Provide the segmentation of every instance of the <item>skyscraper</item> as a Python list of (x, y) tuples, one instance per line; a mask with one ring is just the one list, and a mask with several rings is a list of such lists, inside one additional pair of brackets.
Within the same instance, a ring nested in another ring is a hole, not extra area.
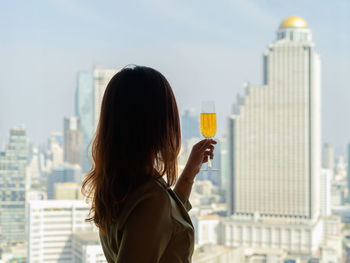
[(84, 197), (81, 191), (81, 185), (75, 182), (65, 182), (61, 183), (55, 183), (54, 186), (54, 199), (57, 200), (83, 200)]
[(112, 69), (101, 69), (95, 68), (93, 71), (93, 93), (94, 101), (93, 99), (94, 107), (94, 122), (93, 120), (94, 126), (94, 132), (96, 129), (98, 124), (100, 112), (101, 105), (104, 93), (107, 86), (112, 77), (118, 72), (118, 70)]
[(82, 133), (80, 129), (80, 121), (78, 117), (76, 116), (73, 116), (69, 117), (65, 117), (64, 120), (64, 161), (69, 163), (72, 164), (77, 164), (81, 166), (82, 162)]
[[(244, 96), (238, 96), (237, 104), (233, 107), (234, 113), (229, 119), (228, 147), (229, 157), (228, 210), (229, 218), (223, 221), (223, 243), (228, 246), (258, 248), (283, 249), (289, 254), (308, 262), (312, 258), (318, 258), (323, 262), (323, 250), (336, 251), (332, 248), (341, 246), (341, 231), (329, 232), (325, 226), (331, 222), (333, 217), (329, 218), (329, 201), (330, 179), (328, 174), (321, 174), (321, 155), (320, 58), (312, 41), (311, 32), (304, 19), (293, 15), (284, 20), (277, 31), (277, 40), (268, 46), (264, 54), (264, 84), (259, 86), (247, 84)], [(341, 258), (341, 249), (334, 252), (337, 263)], [(322, 202), (322, 216), (319, 214)]]
[(52, 132), (48, 141), (48, 149), (47, 154), (49, 158), (52, 162), (52, 167), (50, 165), (50, 169), (53, 167), (54, 168), (59, 166), (64, 160), (64, 156), (63, 143), (64, 142), (60, 143), (61, 137), (63, 142), (63, 133), (61, 132)]
[(90, 164), (87, 156), (91, 153), (90, 148), (88, 151), (88, 147), (93, 135), (93, 126), (94, 128), (93, 120), (94, 113), (93, 100), (93, 78), (92, 73), (88, 72), (79, 72), (77, 75), (77, 86), (75, 96), (75, 115), (79, 117), (80, 123), (80, 128), (82, 132), (82, 153), (81, 151), (82, 159), (82, 172), (88, 172), (90, 168)]
[(194, 138), (199, 138), (200, 136), (200, 132), (199, 134), (200, 129), (199, 122), (199, 114), (193, 109), (188, 109), (184, 111), (184, 112), (181, 116), (181, 127), (182, 139), (184, 140), (188, 140)]
[(230, 166), (228, 211), (229, 215), (234, 214), (251, 215), (258, 214), (263, 216), (308, 219), (317, 218), (320, 209), (319, 196), (319, 180), (321, 164), (320, 85), (320, 58), (312, 41), (311, 31), (303, 18), (292, 16), (284, 20), (277, 31), (277, 40), (270, 44), (264, 53), (263, 68), (263, 85), (255, 86), (247, 84), (244, 97), (239, 97), (233, 113), (229, 120), (229, 152)]
[(348, 191), (348, 195), (347, 199), (349, 203), (350, 201), (350, 144), (349, 142), (347, 149), (348, 167), (347, 165), (347, 185)]
[(327, 169), (323, 169), (321, 170), (320, 183), (320, 212), (322, 216), (330, 216), (331, 214), (331, 186), (333, 174), (331, 170)]
[(323, 168), (328, 169), (332, 171), (334, 170), (334, 147), (329, 143), (325, 143), (323, 147)]
[(48, 199), (53, 199), (54, 197), (55, 191), (55, 184), (57, 183), (74, 182), (78, 184), (79, 185), (81, 185), (82, 179), (81, 169), (79, 165), (73, 165), (66, 163), (62, 163), (59, 167), (53, 168), (51, 173), (48, 175), (47, 190), (47, 195)]
[(0, 246), (5, 243), (12, 244), (25, 242), (25, 229), (26, 217), (25, 213), (26, 179), (26, 168), (28, 164), (28, 143), (25, 130), (21, 128), (14, 128), (10, 130), (10, 135), (9, 142), (5, 149), (5, 151), (0, 153), (0, 233)]

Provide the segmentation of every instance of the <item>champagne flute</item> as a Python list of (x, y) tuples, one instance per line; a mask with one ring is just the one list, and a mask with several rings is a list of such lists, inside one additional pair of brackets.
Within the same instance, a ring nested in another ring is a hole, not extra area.
[[(201, 133), (206, 139), (210, 139), (214, 137), (216, 133), (217, 127), (216, 114), (215, 109), (215, 105), (213, 101), (205, 101), (203, 102), (202, 103), (202, 107), (200, 117), (200, 129)], [(212, 168), (212, 165), (209, 154), (208, 156), (207, 169), (205, 170), (211, 170), (208, 168)]]

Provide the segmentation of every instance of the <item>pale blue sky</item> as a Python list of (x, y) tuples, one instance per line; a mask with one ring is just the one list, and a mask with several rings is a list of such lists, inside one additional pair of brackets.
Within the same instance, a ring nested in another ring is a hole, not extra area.
[(169, 80), (172, 85), (181, 110), (191, 107), (200, 108), (200, 101), (208, 99), (215, 99), (219, 116), (219, 135), (224, 133), (228, 114), (238, 92), (243, 93), (243, 82), (248, 81), (255, 84), (262, 84), (262, 54), (268, 44), (275, 40), (275, 33), (281, 21), (289, 15), (299, 15), (307, 21), (313, 33), (313, 38), (322, 59), (323, 125), (323, 139), (333, 143), (340, 152), (345, 149), (345, 145), (350, 139), (350, 122), (346, 122), (350, 114), (350, 16), (350, 0), (323, 1), (231, 0), (213, 1), (147, 0), (123, 1), (62, 0), (20, 1), (12, 0), (0, 2), (0, 144), (5, 142), (10, 127), (21, 124), (26, 126), (30, 138), (36, 143), (44, 142), (51, 131), (62, 130), (63, 116), (73, 114), (75, 82), (76, 73), (80, 70), (91, 70), (94, 64), (119, 68), (130, 63), (152, 66), (162, 72)]

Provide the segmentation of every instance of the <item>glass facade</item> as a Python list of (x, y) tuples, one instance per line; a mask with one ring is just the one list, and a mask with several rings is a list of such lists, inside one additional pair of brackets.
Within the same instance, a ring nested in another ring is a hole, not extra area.
[(0, 158), (0, 240), (0, 246), (6, 244), (24, 243), (26, 238), (25, 235), (25, 228), (26, 218), (25, 214), (26, 172), (26, 167), (28, 163), (28, 144), (25, 130), (17, 128), (10, 131), (10, 135), (9, 142), (5, 149), (5, 151), (1, 153)]
[(87, 157), (90, 153), (89, 144), (92, 138), (93, 132), (93, 77), (91, 73), (87, 72), (79, 72), (77, 75), (77, 86), (75, 100), (75, 114), (79, 117), (80, 121), (80, 125), (82, 132), (82, 168), (82, 172), (87, 172), (90, 168), (90, 163)]
[(199, 114), (194, 111), (196, 110), (190, 109), (189, 110), (185, 110), (181, 117), (181, 125), (182, 139), (184, 140), (188, 140), (192, 138), (197, 138), (202, 136), (200, 136), (199, 119)]

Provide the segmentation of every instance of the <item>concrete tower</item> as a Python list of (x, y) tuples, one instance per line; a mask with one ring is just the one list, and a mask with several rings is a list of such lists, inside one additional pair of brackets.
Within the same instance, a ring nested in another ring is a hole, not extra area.
[(64, 161), (69, 163), (72, 164), (76, 164), (80, 166), (81, 166), (82, 162), (82, 153), (81, 155), (82, 149), (82, 132), (80, 128), (80, 119), (76, 116), (72, 116), (70, 117), (65, 117), (64, 120)]
[(25, 212), (26, 200), (26, 169), (28, 164), (29, 152), (28, 140), (26, 136), (26, 130), (19, 127), (17, 127), (10, 130), (9, 142), (6, 147), (4, 152), (0, 152), (0, 247), (3, 247), (8, 244), (24, 243), (26, 239), (25, 234), (26, 216)]
[(257, 215), (268, 217), (310, 219), (318, 217), (320, 208), (319, 193), (319, 182), (321, 163), (321, 138), (320, 71), (320, 58), (315, 49), (310, 30), (303, 18), (292, 16), (284, 20), (277, 31), (277, 40), (269, 45), (263, 56), (263, 85), (257, 86), (246, 84), (244, 96), (239, 96), (235, 105), (233, 114), (229, 119), (229, 157), (230, 163), (228, 213), (239, 215)]
[(98, 125), (100, 115), (101, 105), (104, 93), (107, 86), (112, 77), (120, 70), (108, 69), (101, 69), (95, 68), (93, 71), (93, 93), (94, 101), (93, 99), (94, 109), (94, 116), (93, 118), (94, 130), (95, 132)]
[(79, 72), (77, 75), (77, 86), (75, 96), (75, 115), (79, 117), (80, 123), (80, 128), (82, 132), (82, 149), (81, 153), (82, 159), (82, 171), (86, 173), (91, 169), (91, 165), (87, 156), (91, 156), (91, 147), (89, 147), (90, 141), (92, 140), (93, 134), (94, 121), (93, 117), (94, 115), (93, 98), (93, 78), (92, 73), (88, 72)]

